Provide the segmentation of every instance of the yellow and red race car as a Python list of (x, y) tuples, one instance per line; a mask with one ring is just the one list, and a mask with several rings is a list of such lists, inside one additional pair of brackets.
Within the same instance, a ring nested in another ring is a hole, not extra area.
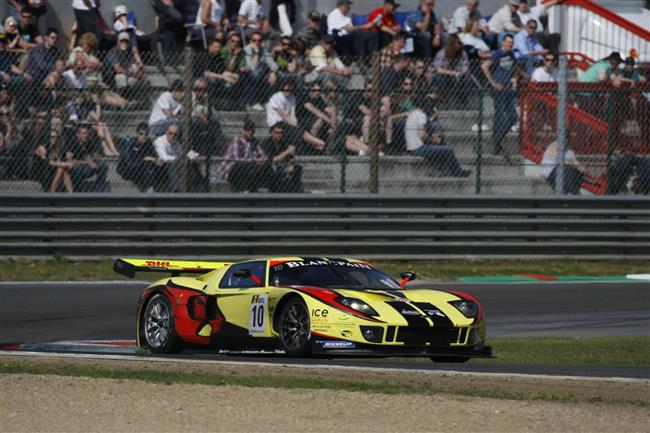
[(169, 273), (173, 275), (149, 285), (140, 298), (137, 313), (137, 344), (139, 348), (155, 353), (174, 353), (186, 348), (200, 347), (213, 350), (281, 350), (290, 356), (425, 356), (439, 362), (463, 362), (476, 357), (491, 357), (491, 348), (485, 345), (485, 322), (481, 304), (470, 295), (461, 292), (424, 289), (410, 289), (405, 285), (416, 277), (413, 273), (403, 273), (401, 283), (364, 261), (348, 259), (309, 257), (279, 257), (233, 263), (135, 259), (118, 259), (113, 267), (116, 272), (131, 277), (140, 271)]

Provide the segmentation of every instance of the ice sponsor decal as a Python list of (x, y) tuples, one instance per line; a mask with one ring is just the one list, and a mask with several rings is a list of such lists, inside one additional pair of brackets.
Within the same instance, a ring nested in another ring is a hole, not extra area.
[(328, 316), (329, 312), (327, 309), (312, 309), (311, 314), (314, 317), (320, 317), (325, 318)]
[(254, 334), (265, 333), (267, 326), (268, 294), (261, 294), (252, 296), (250, 307), (249, 326), (249, 334)]
[(323, 348), (338, 349), (348, 349), (355, 348), (356, 344), (352, 342), (347, 341), (329, 340), (317, 340), (316, 343), (322, 345)]

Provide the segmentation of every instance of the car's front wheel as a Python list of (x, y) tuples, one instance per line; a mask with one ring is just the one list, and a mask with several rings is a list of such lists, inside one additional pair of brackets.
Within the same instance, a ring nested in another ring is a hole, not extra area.
[(303, 300), (298, 298), (293, 298), (285, 304), (280, 314), (279, 327), (279, 333), (281, 348), (289, 355), (298, 356), (304, 355), (310, 352), (311, 346), (310, 319), (308, 310)]
[(146, 348), (155, 353), (177, 353), (182, 349), (181, 342), (175, 330), (174, 323), (173, 313), (170, 302), (165, 295), (159, 293), (152, 296), (147, 305), (141, 321), (141, 336), (144, 340)]

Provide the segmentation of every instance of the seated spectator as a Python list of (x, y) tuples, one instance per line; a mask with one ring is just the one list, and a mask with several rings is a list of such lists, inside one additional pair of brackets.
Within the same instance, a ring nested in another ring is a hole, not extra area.
[[(577, 79), (582, 83), (608, 83), (612, 78), (613, 73), (623, 61), (619, 52), (612, 52), (609, 56), (595, 63)], [(600, 94), (595, 94), (592, 92), (580, 92), (575, 95), (577, 101), (580, 108), (600, 118), (605, 118), (607, 104)]]
[(125, 5), (117, 5), (114, 10), (113, 31), (119, 36), (120, 33), (125, 32), (129, 35), (131, 45), (137, 47), (140, 52), (152, 51), (156, 50), (155, 44), (159, 38), (154, 34), (147, 34), (137, 26), (136, 18), (133, 11), (129, 11)]
[[(181, 130), (177, 124), (173, 123), (168, 125), (164, 133), (154, 140), (154, 147), (158, 160), (162, 162), (162, 167), (166, 175), (164, 192), (182, 192), (181, 168), (179, 164), (183, 153), (179, 135)], [(199, 154), (191, 148), (186, 155), (189, 162), (187, 169), (187, 191), (206, 192), (206, 183), (199, 166)]]
[(392, 38), (391, 42), (380, 50), (380, 64), (381, 70), (384, 70), (392, 65), (396, 58), (402, 55), (402, 51), (405, 47), (406, 43), (406, 38), (407, 34), (404, 32), (397, 32)]
[(246, 82), (244, 85), (249, 89), (245, 96), (250, 107), (255, 106), (254, 109), (261, 111), (256, 105), (268, 98), (269, 90), (277, 83), (277, 77), (278, 67), (269, 51), (262, 45), (262, 34), (257, 31), (251, 32), (250, 42), (244, 49), (246, 61), (245, 74), (243, 78)]
[(404, 149), (404, 136), (403, 132), (409, 112), (413, 108), (414, 90), (414, 82), (411, 76), (406, 72), (400, 84), (394, 87), (390, 95), (382, 98), (382, 104), (388, 107), (386, 130), (386, 142), (385, 151), (389, 154), (401, 154)]
[(432, 58), (435, 52), (442, 47), (443, 41), (442, 28), (433, 9), (435, 5), (435, 0), (420, 0), (419, 5), (416, 11), (407, 17), (405, 27), (406, 31), (410, 33), (414, 40), (414, 45), (415, 57), (419, 57)]
[(462, 33), (457, 34), (464, 46), (464, 48), (468, 53), (470, 60), (478, 58), (483, 59), (491, 58), (491, 50), (482, 37), (480, 31), (480, 22), (475, 19), (470, 18), (467, 23)]
[(256, 192), (262, 187), (269, 188), (274, 176), (268, 160), (268, 156), (264, 150), (255, 140), (255, 125), (252, 120), (246, 119), (244, 123), (242, 133), (233, 138), (226, 151), (224, 161), (217, 170), (218, 175), (221, 180), (229, 182), (233, 192), (241, 192), (245, 191)]
[(310, 51), (309, 58), (311, 64), (318, 73), (318, 77), (321, 82), (334, 81), (341, 88), (346, 88), (353, 72), (351, 67), (346, 67), (338, 57), (334, 49), (334, 38), (330, 35), (324, 35), (319, 45), (315, 47)]
[(36, 85), (42, 84), (44, 80), (52, 70), (55, 61), (60, 58), (60, 52), (55, 46), (59, 36), (59, 31), (50, 27), (45, 34), (44, 42), (40, 44), (30, 51), (27, 62), (26, 69), (26, 80)]
[(64, 75), (66, 71), (65, 62), (62, 58), (55, 61), (54, 66), (52, 70), (47, 76), (43, 82), (43, 85), (48, 88), (55, 89), (62, 89), (68, 85)]
[(221, 51), (223, 47), (222, 42), (217, 39), (212, 39), (209, 43), (207, 52), (195, 56), (194, 69), (194, 77), (198, 78), (202, 77), (207, 79), (208, 85), (208, 93), (215, 105), (221, 107), (224, 100), (230, 100), (233, 96), (234, 87), (238, 84), (240, 77), (238, 73), (228, 71), (226, 68), (226, 62), (221, 55)]
[(88, 126), (82, 124), (78, 126), (74, 135), (67, 140), (63, 146), (64, 161), (70, 167), (68, 171), (72, 180), (74, 191), (105, 192), (111, 190), (107, 181), (108, 165), (100, 159), (100, 153), (98, 144), (95, 140), (91, 140), (90, 134)]
[(307, 49), (310, 49), (318, 45), (321, 39), (322, 34), (320, 28), (321, 22), (321, 16), (320, 12), (314, 10), (309, 13), (307, 22), (305, 27), (297, 34), (297, 38), (301, 40), (305, 43)]
[(607, 187), (606, 194), (611, 195), (626, 193), (650, 195), (650, 162), (646, 159), (644, 159), (637, 155), (631, 154), (623, 154), (615, 160), (608, 171)]
[(144, 64), (140, 56), (137, 46), (131, 44), (130, 38), (128, 32), (119, 32), (117, 45), (110, 50), (106, 56), (105, 62), (109, 69), (108, 70), (115, 84), (116, 88), (123, 89), (143, 83), (144, 79)]
[(393, 0), (384, 0), (384, 4), (383, 7), (378, 7), (372, 10), (368, 17), (367, 22), (373, 24), (372, 30), (377, 32), (379, 36), (379, 47), (383, 47), (390, 43), (394, 38), (398, 34), (402, 31), (401, 27), (397, 22), (394, 14), (397, 8), (401, 5)]
[(270, 192), (291, 192), (298, 193), (303, 192), (302, 179), (302, 166), (295, 161), (296, 150), (297, 146), (285, 137), (284, 132), (284, 124), (281, 121), (270, 128), (270, 136), (263, 142), (262, 147), (268, 158), (269, 164), (273, 173), (273, 179), (269, 182)]
[(133, 182), (141, 192), (151, 191), (160, 192), (165, 190), (164, 186), (165, 174), (162, 168), (164, 164), (158, 158), (152, 141), (148, 135), (148, 125), (143, 122), (138, 125), (136, 131), (136, 137), (130, 136), (125, 139), (117, 169), (118, 174), (126, 180)]
[(163, 51), (167, 53), (177, 51), (182, 44), (185, 37), (185, 31), (184, 27), (185, 21), (182, 11), (183, 2), (172, 0), (150, 0), (158, 19), (158, 30), (162, 33), (163, 41)]
[(70, 69), (65, 70), (62, 75), (64, 81), (66, 86), (71, 89), (79, 90), (84, 89), (88, 87), (88, 78), (85, 72), (86, 71), (85, 64), (81, 61), (75, 60), (72, 64)]
[[(434, 106), (429, 107), (430, 103), (422, 100), (417, 100), (409, 111), (404, 132), (407, 152), (411, 155), (424, 158), (426, 162), (430, 163), (434, 172), (441, 172), (444, 176), (461, 177), (466, 177), (470, 175), (470, 170), (464, 170), (457, 159), (452, 148), (448, 145), (444, 143), (444, 138), (437, 124), (437, 111)], [(426, 112), (431, 113), (431, 119), (427, 116)]]
[[(301, 129), (310, 133), (314, 136), (323, 139), (328, 135), (328, 132), (335, 122), (332, 118), (332, 113), (327, 111), (327, 103), (324, 99), (321, 93), (321, 87), (318, 82), (314, 82), (309, 85), (307, 94), (298, 105), (296, 109), (296, 115), (298, 120), (298, 124)], [(301, 149), (299, 153), (305, 153)]]
[(484, 34), (481, 36), (486, 36), (490, 34), (490, 30), (487, 22), (478, 9), (479, 4), (479, 0), (465, 0), (465, 5), (459, 7), (454, 11), (449, 31), (450, 34), (463, 32), (467, 32), (467, 25), (470, 20), (475, 20), (478, 24), (478, 32)]
[(50, 132), (49, 146), (46, 150), (44, 146), (40, 146), (37, 150), (39, 158), (42, 158), (43, 162), (48, 164), (48, 166), (44, 166), (39, 170), (41, 182), (43, 186), (44, 190), (51, 192), (59, 192), (61, 185), (63, 185), (65, 191), (70, 193), (74, 192), (74, 187), (70, 170), (73, 166), (72, 162), (66, 160), (61, 148), (60, 134), (56, 129)]
[(180, 115), (181, 115), (183, 97), (185, 90), (182, 80), (178, 79), (172, 83), (169, 91), (163, 92), (157, 99), (152, 109), (148, 123), (151, 134), (155, 136), (163, 136), (168, 129), (169, 124), (174, 124), (179, 125), (181, 121)]
[(113, 141), (111, 132), (107, 125), (103, 120), (100, 99), (101, 101), (101, 90), (95, 87), (90, 90), (90, 99), (93, 105), (93, 109), (88, 114), (88, 120), (91, 130), (100, 142), (103, 154), (108, 157), (120, 155)]
[(551, 0), (542, 2), (538, 5), (529, 8), (528, 4), (528, 0), (520, 0), (520, 4), (517, 13), (522, 23), (527, 23), (530, 19), (534, 19), (537, 24), (538, 32), (536, 35), (542, 46), (550, 52), (556, 55), (559, 55), (559, 49), (561, 41), (561, 35), (558, 33), (548, 33), (545, 29), (541, 19), (547, 17), (548, 9), (561, 2), (561, 0)]
[(225, 149), (225, 140), (222, 131), (218, 115), (215, 109), (211, 107), (209, 100), (208, 89), (208, 79), (203, 77), (196, 79), (193, 86), (192, 103), (192, 112), (190, 138), (190, 147), (202, 155), (209, 157), (215, 155), (220, 155)]
[(225, 10), (225, 4), (224, 0), (200, 0), (200, 4), (195, 23), (204, 26), (204, 30), (206, 34), (206, 39), (212, 39), (216, 33), (222, 30), (222, 19), (228, 19), (224, 16)]
[[(35, 27), (39, 29), (39, 21), (42, 16), (46, 14), (47, 10), (46, 0), (8, 0), (7, 3), (8, 14), (18, 19), (22, 18), (22, 12), (29, 13), (30, 21), (33, 20)], [(35, 42), (40, 43), (42, 42)]]
[(543, 48), (536, 35), (537, 31), (537, 24), (535, 20), (531, 19), (526, 24), (526, 29), (516, 34), (514, 40), (514, 45), (513, 49), (515, 57), (518, 61), (523, 63), (528, 74), (532, 74), (536, 66), (542, 61), (543, 57), (548, 51), (547, 49)]
[(18, 23), (17, 19), (12, 16), (10, 16), (5, 19), (4, 24), (4, 33), (6, 40), (6, 45), (5, 49), (17, 51), (27, 51), (29, 47), (26, 41), (22, 38), (18, 28)]
[(496, 12), (491, 18), (488, 24), (490, 31), (494, 36), (491, 45), (493, 47), (500, 48), (501, 45), (506, 34), (510, 34), (513, 35), (524, 30), (524, 25), (517, 13), (520, 4), (520, 0), (507, 0), (507, 3)]
[[(563, 193), (568, 194), (580, 194), (580, 188), (585, 178), (586, 168), (577, 160), (575, 152), (567, 146), (565, 156), (563, 186)], [(540, 166), (541, 173), (551, 188), (555, 191), (556, 185), (556, 181), (558, 161), (558, 143), (554, 141), (545, 149)]]
[(293, 76), (297, 66), (290, 50), (292, 42), (291, 36), (282, 36), (276, 44), (272, 48), (270, 51), (274, 61), (278, 69), (277, 75), (281, 78), (285, 78), (289, 76)]
[(434, 66), (433, 85), (442, 97), (444, 101), (448, 102), (450, 107), (455, 108), (465, 108), (466, 106), (468, 95), (473, 84), (470, 78), (469, 60), (467, 53), (463, 50), (461, 41), (458, 35), (454, 34), (449, 36), (445, 44), (444, 48), (437, 53), (434, 62)]
[(419, 90), (426, 91), (431, 88), (432, 83), (433, 79), (433, 74), (427, 70), (427, 62), (423, 59), (415, 59), (415, 61), (411, 63), (411, 68), (409, 73), (413, 81), (414, 88)]
[(270, 27), (268, 19), (261, 4), (263, 0), (244, 0), (241, 4), (238, 14), (238, 22), (240, 26), (242, 26), (246, 38), (250, 38), (253, 32), (258, 32), (264, 36), (268, 36), (270, 32)]
[[(613, 92), (612, 99), (612, 104), (613, 122), (610, 126), (613, 134), (613, 141), (616, 147), (620, 149), (625, 147), (629, 143), (629, 139), (625, 138), (622, 133), (626, 126), (628, 120), (636, 120), (639, 125), (641, 133), (641, 139), (642, 147), (647, 149), (650, 148), (650, 142), (648, 134), (650, 127), (647, 123), (647, 113), (649, 101), (647, 97), (650, 93), (642, 93), (626, 91)], [(636, 63), (634, 57), (627, 57), (624, 62), (624, 68), (615, 70), (612, 75), (612, 82), (615, 87), (631, 88), (647, 82), (647, 78), (643, 76), (635, 69)]]
[(327, 20), (328, 34), (333, 36), (336, 43), (336, 49), (339, 55), (354, 55), (366, 57), (372, 55), (377, 49), (379, 45), (379, 35), (373, 29), (380, 20), (375, 18), (375, 22), (371, 22), (357, 26), (353, 24), (352, 20), (348, 15), (351, 9), (352, 1), (348, 0), (337, 0), (337, 6), (328, 15)]
[(296, 100), (294, 94), (295, 87), (292, 81), (288, 79), (282, 83), (280, 91), (275, 93), (269, 100), (266, 107), (267, 126), (271, 129), (276, 123), (285, 122), (285, 134), (287, 139), (295, 143), (299, 143), (303, 140), (318, 152), (322, 152), (325, 147), (325, 141), (316, 137), (308, 131), (304, 131), (299, 127), (296, 115)]
[[(0, 167), (0, 177), (11, 179), (23, 179), (28, 178), (29, 172), (28, 172), (30, 153), (34, 146), (32, 141), (22, 140), (19, 133), (16, 129), (15, 122), (9, 107), (5, 106), (0, 109), (0, 163), (4, 163), (4, 167)], [(37, 125), (33, 125), (28, 131), (36, 131)], [(37, 128), (42, 132), (44, 128)], [(43, 121), (40, 125), (44, 125)]]
[(248, 68), (246, 62), (246, 57), (243, 49), (241, 36), (236, 32), (231, 32), (228, 37), (228, 41), (225, 47), (221, 48), (221, 56), (225, 63), (225, 71), (231, 74), (235, 74), (239, 77), (237, 84), (232, 87), (232, 93), (235, 104), (235, 109), (254, 108), (257, 110), (263, 110), (262, 106), (258, 104), (246, 107), (246, 105), (251, 98), (250, 94), (250, 87), (246, 87), (246, 82), (244, 78), (248, 72)]
[(20, 18), (18, 24), (18, 32), (26, 45), (25, 49), (29, 50), (33, 48), (38, 44), (43, 43), (43, 37), (39, 33), (37, 25), (33, 21), (33, 11), (28, 7), (24, 7), (20, 13)]
[(552, 53), (550, 52), (544, 55), (544, 63), (533, 71), (531, 78), (531, 82), (544, 83), (558, 83), (558, 78), (557, 57)]

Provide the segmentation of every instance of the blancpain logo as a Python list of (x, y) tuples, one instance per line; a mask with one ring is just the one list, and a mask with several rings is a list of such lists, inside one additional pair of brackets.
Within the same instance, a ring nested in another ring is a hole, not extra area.
[(444, 313), (437, 309), (432, 309), (434, 310), (426, 310), (427, 315), (432, 316), (436, 315), (437, 316), (442, 317), (446, 317)]
[(420, 313), (414, 310), (401, 309), (401, 314), (406, 315), (420, 315)]

